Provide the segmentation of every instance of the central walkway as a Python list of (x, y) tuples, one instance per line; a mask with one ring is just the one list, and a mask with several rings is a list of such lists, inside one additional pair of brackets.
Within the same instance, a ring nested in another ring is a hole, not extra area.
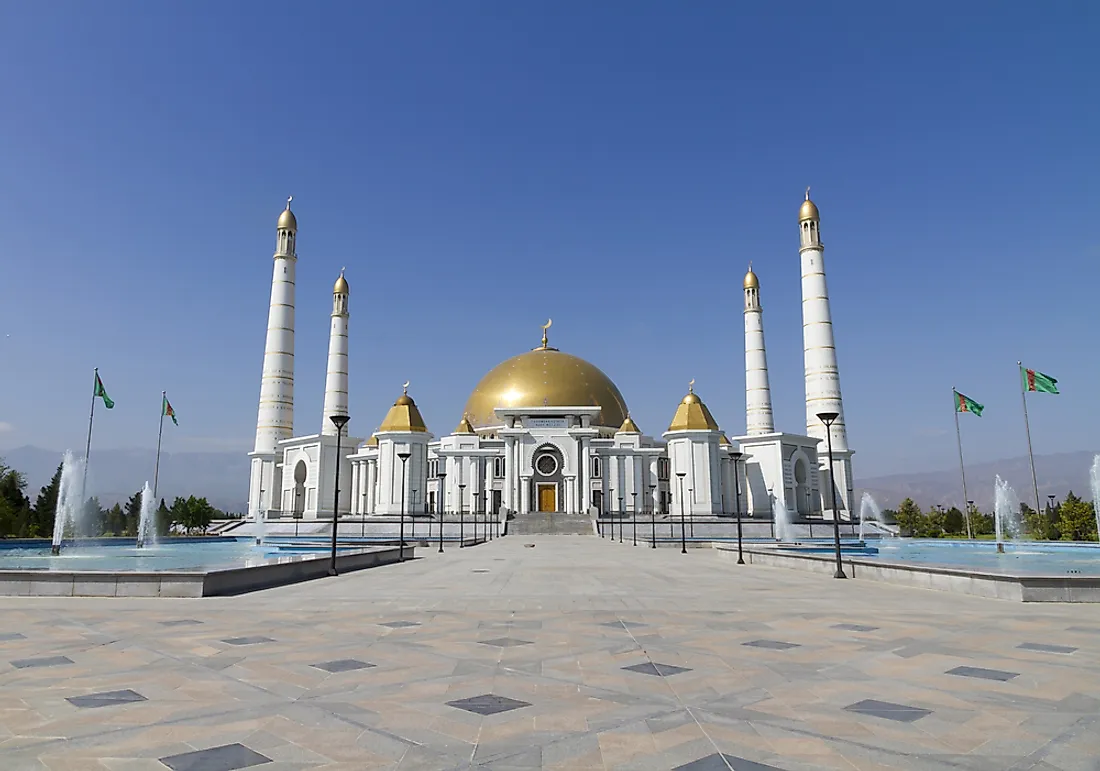
[(940, 769), (1095, 770), (1100, 752), (1100, 613), (1095, 606), (1025, 605), (744, 565), (709, 550), (648, 549), (585, 536), (514, 536), (471, 549), (422, 549), (416, 561), (232, 598), (188, 600), (0, 598), (0, 768), (96, 771), (275, 769), (691, 769)]

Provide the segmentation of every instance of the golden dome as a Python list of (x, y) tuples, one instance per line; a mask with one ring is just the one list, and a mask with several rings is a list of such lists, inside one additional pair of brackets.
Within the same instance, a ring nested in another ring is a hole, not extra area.
[(350, 287), (344, 276), (343, 271), (342, 271), (334, 286), (333, 294), (350, 294)]
[(399, 432), (426, 432), (427, 428), (419, 411), (414, 401), (404, 392), (395, 402), (387, 414), (378, 430), (380, 432), (394, 431)]
[(377, 447), (379, 443), (377, 438), (373, 433), (368, 440), (364, 444), (364, 446), (371, 447)]
[(721, 432), (719, 436), (719, 446), (730, 446), (731, 442), (730, 441), (724, 432)]
[(622, 425), (618, 430), (617, 433), (626, 433), (641, 434), (640, 430), (632, 419), (629, 414), (628, 414)]
[(296, 232), (297, 228), (296, 218), (290, 208), (290, 202), (292, 197), (288, 198), (286, 207), (279, 217), (277, 225), (277, 228), (281, 230), (290, 230)]
[(709, 410), (699, 397), (695, 394), (692, 387), (689, 392), (682, 400), (668, 429), (670, 431), (699, 430), (709, 430), (718, 431), (719, 427)]
[(810, 220), (820, 220), (818, 209), (814, 203), (809, 199), (807, 190), (807, 196), (800, 208), (799, 213), (799, 218), (800, 222)]
[(456, 434), (475, 434), (475, 432), (467, 417), (465, 414), (453, 433)]
[(585, 360), (550, 347), (541, 347), (506, 360), (489, 371), (480, 381), (466, 403), (465, 413), (473, 425), (478, 428), (501, 424), (494, 411), (498, 407), (586, 407), (599, 406), (601, 411), (592, 424), (617, 429), (623, 422), (627, 412), (625, 401), (615, 384), (599, 369)]
[(752, 270), (750, 264), (750, 267), (744, 278), (743, 285), (744, 289), (759, 289), (759, 282), (757, 276)]

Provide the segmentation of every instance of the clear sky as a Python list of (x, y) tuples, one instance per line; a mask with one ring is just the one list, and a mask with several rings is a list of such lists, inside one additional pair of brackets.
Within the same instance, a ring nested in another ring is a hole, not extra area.
[(1097, 87), (1100, 4), (1093, 2), (846, 3), (612, 2), (51, 2), (0, 4), (0, 447), (84, 448), (93, 367), (98, 365), (116, 409), (97, 412), (95, 447), (154, 447), (161, 389), (167, 389), (181, 424), (166, 427), (166, 450), (252, 449), (277, 217), (290, 193), (298, 219), (296, 431), (313, 434), (320, 426), (332, 284), (343, 265), (351, 286), (351, 430), (361, 436), (375, 429), (406, 378), (433, 432), (452, 431), (478, 378), (499, 361), (538, 344), (540, 323), (553, 316), (552, 344), (593, 361), (617, 382), (643, 431), (660, 435), (693, 376), (699, 393), (731, 435), (744, 431), (742, 279), (750, 259), (760, 277), (776, 420), (781, 430), (804, 431), (797, 211), (807, 184), (819, 206), (847, 418), (857, 477), (955, 465), (952, 385), (986, 405), (983, 418), (963, 417), (968, 460), (990, 460), (1026, 452), (1015, 360), (1058, 377), (1063, 395), (1029, 397), (1036, 453), (1100, 448), (1097, 438), (1100, 116)]

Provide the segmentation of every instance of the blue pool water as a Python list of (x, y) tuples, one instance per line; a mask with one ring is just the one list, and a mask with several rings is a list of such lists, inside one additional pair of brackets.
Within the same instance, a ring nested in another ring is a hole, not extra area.
[(852, 558), (910, 563), (967, 569), (982, 572), (1024, 575), (1085, 575), (1100, 576), (1100, 546), (1085, 544), (1022, 541), (1005, 543), (1005, 554), (998, 554), (993, 541), (953, 541), (929, 539), (885, 538), (868, 542), (869, 549), (863, 550), (856, 549), (850, 554)]
[(79, 544), (65, 547), (59, 556), (51, 556), (49, 545), (22, 546), (7, 544), (0, 551), (0, 570), (99, 571), (194, 571), (260, 565), (273, 558), (317, 552), (318, 548), (304, 547), (255, 545), (252, 539), (221, 539), (172, 542), (139, 548), (132, 544), (89, 545)]

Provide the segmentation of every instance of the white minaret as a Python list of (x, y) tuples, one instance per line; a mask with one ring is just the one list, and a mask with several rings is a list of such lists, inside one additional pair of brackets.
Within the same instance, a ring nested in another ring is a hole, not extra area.
[[(804, 345), (804, 359), (807, 435), (821, 440), (818, 449), (821, 468), (830, 479), (825, 426), (817, 416), (824, 412), (834, 412), (839, 415), (832, 427), (832, 449), (836, 460), (837, 496), (842, 518), (851, 518), (851, 481), (850, 462), (851, 452), (848, 446), (836, 352), (826, 280), (818, 208), (809, 198), (809, 187), (799, 211)], [(822, 509), (832, 511), (831, 494), (827, 486), (821, 485)]]
[(751, 435), (774, 433), (774, 423), (772, 410), (759, 289), (759, 281), (750, 264), (743, 283), (745, 299), (744, 313), (745, 327), (746, 407), (746, 434)]
[(348, 415), (348, 343), (349, 299), (350, 289), (342, 271), (334, 286), (326, 381), (321, 434), (335, 436), (338, 430), (330, 419), (331, 415)]
[(280, 470), (275, 461), (277, 442), (292, 437), (293, 429), (294, 342), (294, 314), (296, 255), (295, 247), (297, 224), (289, 200), (277, 223), (277, 245), (273, 258), (273, 274), (259, 404), (255, 446), (252, 457), (249, 499), (249, 512), (252, 517), (258, 512), (281, 509), (281, 503), (273, 493), (281, 488)]

